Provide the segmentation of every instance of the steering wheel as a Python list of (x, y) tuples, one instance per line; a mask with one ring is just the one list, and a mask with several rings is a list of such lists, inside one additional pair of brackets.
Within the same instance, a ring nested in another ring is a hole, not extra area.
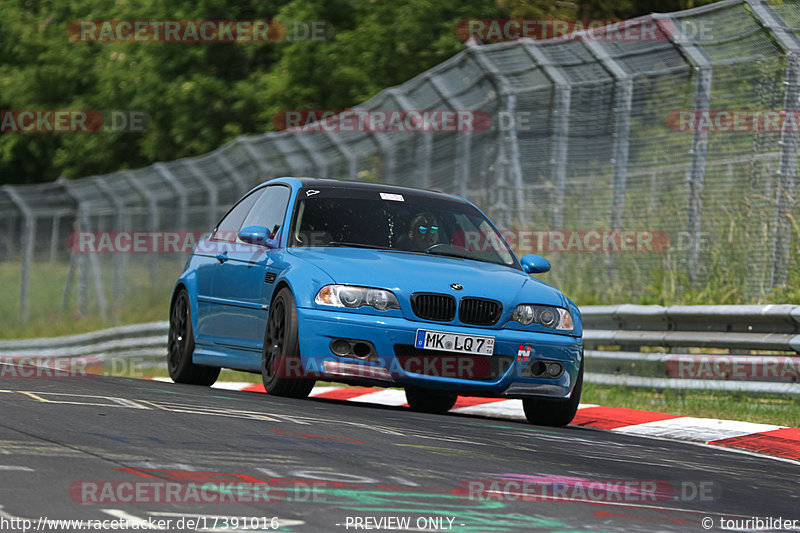
[(426, 253), (447, 247), (448, 249), (450, 246), (450, 244), (444, 243), (435, 243), (424, 250)]

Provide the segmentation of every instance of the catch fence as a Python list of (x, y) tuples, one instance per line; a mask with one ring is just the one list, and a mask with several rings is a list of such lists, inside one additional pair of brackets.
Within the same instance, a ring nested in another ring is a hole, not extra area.
[[(673, 301), (704, 292), (750, 304), (771, 299), (775, 290), (798, 283), (797, 128), (785, 127), (784, 118), (800, 108), (800, 1), (727, 0), (687, 11), (653, 15), (621, 23), (627, 28), (656, 24), (656, 39), (612, 39), (613, 25), (597, 35), (537, 41), (527, 40), (482, 45), (471, 42), (456, 56), (401, 85), (385, 90), (356, 108), (367, 110), (481, 110), (491, 118), (489, 127), (457, 132), (287, 131), (238, 138), (210, 154), (99, 176), (35, 185), (7, 185), (0, 188), (0, 230), (3, 268), (20, 271), (18, 319), (72, 313), (124, 321), (126, 307), (167, 305), (169, 289), (185, 259), (185, 254), (88, 254), (71, 252), (66, 243), (73, 231), (206, 231), (247, 189), (269, 178), (287, 175), (329, 177), (433, 188), (467, 197), (487, 212), (501, 227), (512, 232), (534, 232), (539, 238), (517, 243), (518, 253), (536, 252), (551, 259), (555, 269), (545, 277), (581, 302)], [(779, 126), (728, 128), (713, 121), (719, 111), (783, 112)], [(594, 232), (649, 232), (661, 245), (620, 251), (618, 241), (593, 241)], [(713, 118), (709, 128), (697, 123), (700, 116)]]

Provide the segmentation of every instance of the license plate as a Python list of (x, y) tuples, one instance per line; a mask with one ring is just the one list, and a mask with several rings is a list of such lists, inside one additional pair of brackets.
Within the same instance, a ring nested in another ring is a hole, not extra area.
[(456, 352), (486, 355), (492, 355), (495, 341), (494, 337), (474, 335), (468, 335), (419, 329), (416, 336), (415, 348), (452, 352)]

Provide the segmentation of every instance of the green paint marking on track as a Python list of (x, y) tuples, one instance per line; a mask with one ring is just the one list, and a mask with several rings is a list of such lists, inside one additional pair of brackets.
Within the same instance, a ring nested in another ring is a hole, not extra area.
[[(567, 528), (568, 524), (547, 518), (502, 512), (492, 512), (504, 510), (509, 506), (508, 502), (473, 499), (469, 499), (462, 494), (404, 491), (372, 490), (314, 487), (312, 491), (316, 494), (315, 505), (335, 505), (337, 509), (365, 512), (383, 511), (382, 512), (452, 516), (456, 518), (452, 531), (467, 533), (482, 533), (490, 529), (494, 531), (518, 531), (520, 527), (529, 528)], [(279, 493), (301, 493), (301, 498), (308, 498), (308, 486), (279, 486), (274, 489)], [(215, 487), (212, 483), (206, 490), (222, 492), (228, 489)], [(319, 499), (319, 495), (326, 495), (334, 499)]]
[[(534, 427), (527, 427), (524, 425), (512, 426), (488, 424), (477, 422), (468, 422), (465, 421), (457, 423), (463, 425), (485, 428), (493, 428), (513, 430), (518, 430), (528, 432), (539, 433), (558, 436), (565, 436), (563, 433)], [(596, 439), (596, 436), (586, 435), (581, 435), (581, 438), (592, 439)]]
[(180, 395), (181, 393), (175, 391), (159, 389), (155, 389), (142, 387), (134, 387), (135, 389), (146, 390), (150, 392), (157, 392), (169, 394)]

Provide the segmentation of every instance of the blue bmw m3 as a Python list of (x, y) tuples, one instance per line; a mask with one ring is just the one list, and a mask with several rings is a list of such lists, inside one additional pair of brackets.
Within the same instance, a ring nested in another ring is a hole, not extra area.
[(300, 398), (308, 396), (316, 380), (404, 388), (411, 409), (442, 414), (454, 405), (459, 395), (522, 398), (527, 419), (534, 424), (558, 426), (569, 424), (579, 404), (583, 377), (582, 329), (579, 308), (557, 289), (529, 275), (548, 271), (551, 265), (542, 257), (526, 254), (519, 261), (499, 231), (477, 207), (462, 198), (441, 193), (385, 185), (305, 178), (279, 178), (264, 183), (247, 193), (195, 247), (171, 297), (168, 354), (168, 370), (174, 382), (213, 385), (222, 367), (260, 373), (268, 394)]

